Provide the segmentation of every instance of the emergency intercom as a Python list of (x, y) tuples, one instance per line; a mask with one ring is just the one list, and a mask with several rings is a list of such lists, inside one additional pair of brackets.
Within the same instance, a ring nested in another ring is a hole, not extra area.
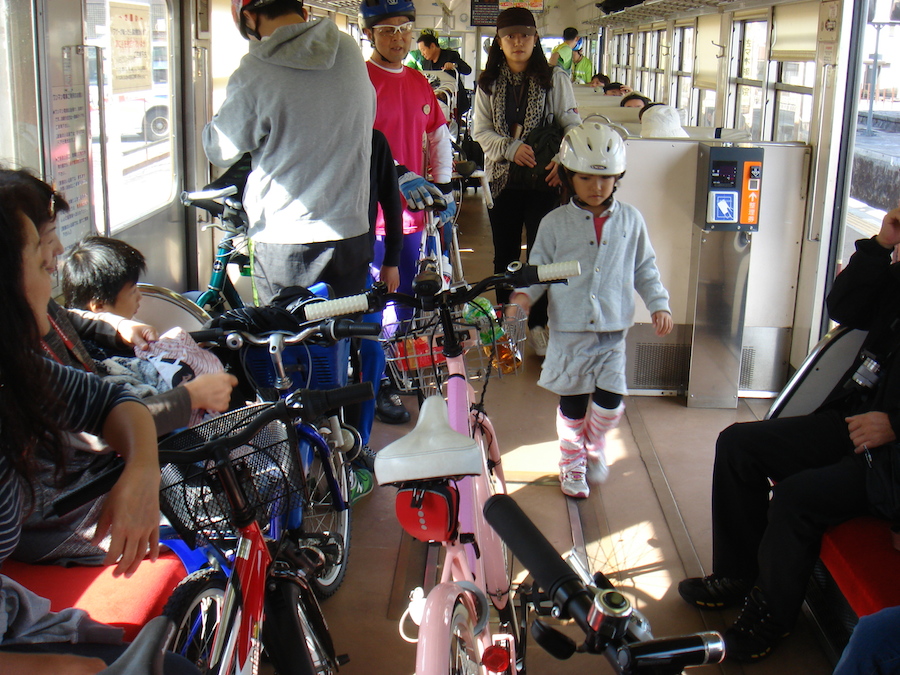
[(757, 232), (758, 225), (763, 165), (763, 148), (737, 145), (716, 146), (700, 143), (699, 148), (697, 185), (697, 196), (695, 206), (695, 224), (703, 230)]

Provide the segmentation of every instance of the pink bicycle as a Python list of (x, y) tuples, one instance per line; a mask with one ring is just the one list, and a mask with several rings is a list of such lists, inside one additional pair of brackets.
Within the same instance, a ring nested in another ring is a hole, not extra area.
[[(414, 319), (391, 334), (389, 359), (405, 364), (405, 373), (415, 372), (418, 388), (446, 393), (446, 403), (438, 392), (424, 399), (415, 430), (377, 453), (374, 470), (379, 484), (397, 485), (396, 511), (402, 526), (411, 536), (424, 541), (441, 543), (445, 554), (440, 581), (425, 595), (421, 588), (414, 591), (400, 630), (406, 639), (417, 642), (416, 675), (516, 673), (523, 658), (522, 628), (511, 597), (511, 561), (502, 541), (484, 519), (481, 509), (492, 495), (506, 491), (497, 436), (469, 381), (465, 353), (491, 355), (490, 362), (500, 365), (516, 345), (524, 316), (506, 316), (511, 312), (488, 310), (474, 299), (499, 286), (519, 287), (564, 280), (581, 272), (577, 261), (536, 267), (513, 263), (505, 274), (494, 275), (473, 285), (441, 291), (440, 276), (430, 269), (419, 273), (413, 285), (415, 295), (390, 294), (378, 284), (366, 294), (307, 305), (307, 321), (380, 309), (390, 300), (418, 309)], [(419, 625), (418, 638), (406, 638), (403, 625), (408, 615)]]

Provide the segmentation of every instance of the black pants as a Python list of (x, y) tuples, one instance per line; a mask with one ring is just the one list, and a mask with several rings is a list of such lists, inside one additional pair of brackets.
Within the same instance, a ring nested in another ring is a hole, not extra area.
[[(559, 196), (554, 192), (543, 192), (506, 188), (494, 200), (494, 207), (488, 211), (491, 226), (494, 249), (494, 273), (504, 272), (510, 262), (521, 260), (522, 231), (524, 227), (526, 238), (526, 260), (533, 246), (541, 219), (554, 208), (559, 205)], [(547, 326), (547, 298), (545, 294), (531, 309), (528, 320), (528, 326)], [(496, 292), (498, 303), (507, 303), (512, 291), (499, 288)]]
[[(713, 573), (720, 575), (754, 581), (761, 589), (776, 619), (788, 627), (792, 625), (801, 607), (809, 576), (818, 557), (823, 534), (827, 528), (868, 512), (865, 488), (865, 459), (854, 452), (843, 416), (835, 411), (805, 416), (731, 425), (720, 434), (717, 442), (712, 495), (713, 531)], [(776, 484), (770, 488), (770, 477)]]
[(284, 288), (292, 286), (308, 287), (318, 282), (328, 283), (332, 288), (335, 299), (363, 292), (366, 287), (369, 263), (372, 259), (372, 247), (369, 235), (365, 234), (353, 238), (328, 242), (309, 244), (275, 244), (252, 242), (252, 267), (255, 292), (260, 305), (268, 304), (277, 293)]

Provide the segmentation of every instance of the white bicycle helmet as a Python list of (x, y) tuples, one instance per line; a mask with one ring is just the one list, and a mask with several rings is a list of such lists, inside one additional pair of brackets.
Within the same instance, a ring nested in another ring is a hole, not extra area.
[(619, 175), (625, 172), (626, 166), (625, 144), (621, 136), (613, 129), (599, 122), (588, 121), (568, 131), (562, 140), (560, 152), (560, 163), (573, 172), (605, 176)]

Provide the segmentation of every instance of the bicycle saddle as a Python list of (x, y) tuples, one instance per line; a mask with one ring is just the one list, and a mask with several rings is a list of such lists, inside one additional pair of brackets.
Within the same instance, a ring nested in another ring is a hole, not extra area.
[(483, 469), (483, 454), (477, 443), (470, 437), (453, 430), (449, 423), (447, 405), (441, 396), (434, 395), (427, 398), (422, 405), (416, 426), (409, 434), (385, 447), (376, 454), (374, 465), (376, 477), (379, 484), (399, 483), (437, 478), (480, 474)]

